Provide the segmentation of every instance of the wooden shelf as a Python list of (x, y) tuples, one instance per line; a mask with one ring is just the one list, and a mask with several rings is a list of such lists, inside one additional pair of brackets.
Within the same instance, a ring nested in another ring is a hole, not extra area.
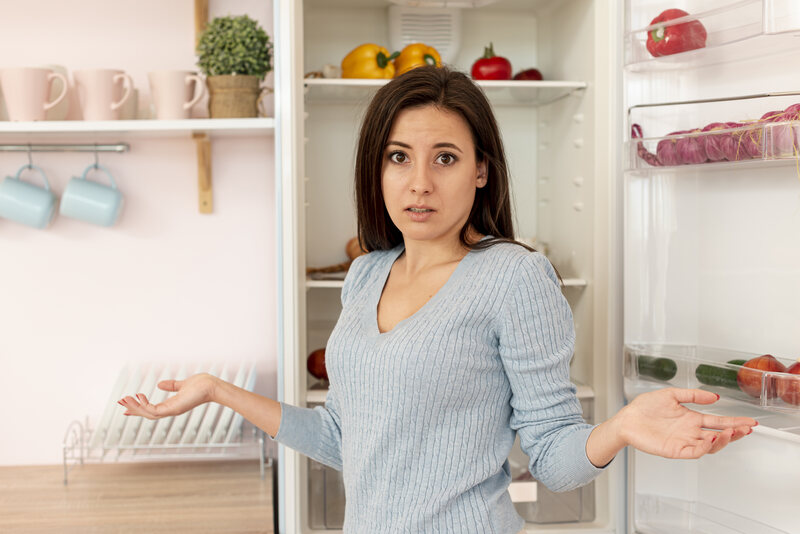
[(0, 135), (61, 134), (95, 136), (107, 134), (144, 137), (176, 137), (185, 136), (190, 137), (195, 133), (208, 133), (212, 136), (263, 135), (274, 135), (275, 120), (271, 118), (241, 118), (239, 119), (197, 119), (175, 120), (120, 120), (98, 121), (42, 121), (16, 122), (6, 121), (0, 122)]

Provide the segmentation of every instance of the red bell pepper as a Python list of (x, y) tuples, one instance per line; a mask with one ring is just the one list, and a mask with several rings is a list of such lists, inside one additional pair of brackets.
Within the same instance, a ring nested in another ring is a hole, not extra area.
[[(705, 47), (707, 35), (705, 27), (697, 20), (656, 28), (648, 32), (646, 47), (650, 54), (655, 57), (670, 55)], [(678, 9), (668, 9), (657, 16), (649, 25), (653, 25), (688, 16), (688, 12)]]

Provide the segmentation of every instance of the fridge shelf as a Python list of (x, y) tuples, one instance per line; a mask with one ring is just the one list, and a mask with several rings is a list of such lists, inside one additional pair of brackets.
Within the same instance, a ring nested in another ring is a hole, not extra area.
[[(584, 90), (587, 86), (587, 82), (571, 81), (520, 81), (516, 80), (486, 81), (481, 80), (476, 82), (483, 90), (491, 102), (496, 105), (525, 105), (537, 107), (557, 101)], [(377, 90), (390, 81), (378, 79), (308, 78), (304, 80), (306, 103), (368, 103)]]
[(788, 534), (787, 532), (729, 511), (700, 502), (648, 494), (637, 494), (635, 498), (635, 520), (637, 532), (649, 534), (671, 534), (678, 532), (689, 534), (721, 533), (725, 532), (769, 534)]
[[(695, 13), (663, 23), (649, 25), (650, 21), (658, 15), (659, 11), (648, 12), (645, 19), (633, 21), (633, 24), (649, 24), (626, 33), (625, 40), (625, 65), (627, 70), (633, 72), (690, 69), (736, 60), (744, 60), (796, 50), (798, 36), (800, 32), (800, 14), (796, 8), (796, 2), (789, 0), (740, 0), (728, 2), (711, 10)], [(669, 55), (654, 57), (646, 48), (649, 33), (697, 21), (706, 29), (707, 37), (704, 47)], [(700, 1), (693, 4), (700, 6)]]
[[(630, 137), (626, 144), (627, 158), (625, 170), (677, 168), (727, 164), (739, 165), (745, 162), (784, 161), (797, 161), (800, 156), (800, 91), (788, 91), (709, 99), (636, 105), (628, 109)], [(654, 131), (667, 133), (657, 137), (644, 137), (645, 129), (649, 134)], [(732, 116), (730, 109), (735, 105), (737, 116)]]
[[(746, 411), (759, 419), (767, 417), (767, 426), (794, 434), (800, 439), (800, 375), (774, 371), (765, 371), (743, 367), (742, 363), (763, 355), (694, 345), (626, 345), (624, 351), (624, 374), (629, 399), (640, 393), (664, 387), (698, 388), (717, 393), (726, 403), (733, 402), (733, 410), (741, 413), (745, 406), (757, 408)], [(775, 358), (786, 367), (792, 366), (793, 360), (785, 358)]]

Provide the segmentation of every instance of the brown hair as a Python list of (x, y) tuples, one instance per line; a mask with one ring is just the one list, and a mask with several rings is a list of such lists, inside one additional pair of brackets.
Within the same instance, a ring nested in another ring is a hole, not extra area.
[[(424, 66), (413, 69), (394, 79), (379, 89), (369, 105), (361, 126), (355, 165), (355, 194), (358, 224), (358, 237), (365, 251), (390, 249), (403, 242), (402, 234), (392, 221), (385, 206), (381, 186), (383, 156), (394, 121), (399, 112), (405, 109), (430, 105), (460, 115), (469, 125), (475, 147), (476, 162), (487, 162), (487, 184), (476, 190), (475, 200), (467, 221), (460, 233), (460, 242), (469, 249), (483, 249), (499, 242), (514, 242), (532, 251), (527, 245), (515, 242), (511, 210), (508, 169), (500, 133), (489, 103), (481, 89), (466, 74), (444, 67)], [(494, 237), (473, 244), (467, 241), (468, 230), (470, 226), (483, 235)]]

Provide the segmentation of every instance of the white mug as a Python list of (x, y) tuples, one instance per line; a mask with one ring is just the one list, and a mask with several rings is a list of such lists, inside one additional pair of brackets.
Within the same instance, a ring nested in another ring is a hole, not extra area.
[(205, 96), (205, 82), (195, 72), (178, 70), (159, 70), (148, 73), (152, 98), (155, 109), (155, 118), (160, 119), (188, 119), (191, 115), (191, 108), (201, 99)]
[(121, 70), (107, 69), (78, 70), (74, 74), (76, 89), (80, 98), (84, 120), (118, 120), (120, 116), (120, 109), (132, 95), (134, 86), (132, 78)]

